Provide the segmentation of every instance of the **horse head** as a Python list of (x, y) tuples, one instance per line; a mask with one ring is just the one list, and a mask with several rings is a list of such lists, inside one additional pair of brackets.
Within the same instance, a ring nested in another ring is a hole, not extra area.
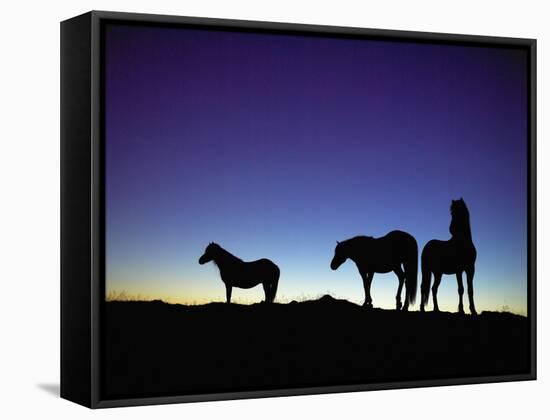
[(218, 244), (211, 242), (206, 248), (203, 254), (199, 259), (199, 264), (204, 264), (214, 260), (218, 254), (220, 247)]
[(452, 200), (450, 210), (452, 215), (454, 216), (458, 216), (463, 215), (468, 212), (468, 210), (465, 202), (462, 197), (460, 199), (456, 200)]
[(462, 197), (461, 199), (456, 200), (452, 200), (450, 210), (452, 218), (455, 219), (462, 221), (465, 221), (469, 219), (469, 212), (465, 202)]
[(344, 248), (344, 243), (337, 241), (337, 246), (335, 247), (335, 251), (334, 256), (331, 262), (330, 266), (332, 270), (336, 270), (347, 260), (348, 256)]

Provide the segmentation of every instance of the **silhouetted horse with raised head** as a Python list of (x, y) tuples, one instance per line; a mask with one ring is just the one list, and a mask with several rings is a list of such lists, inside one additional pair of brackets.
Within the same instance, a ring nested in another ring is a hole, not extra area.
[(337, 243), (334, 256), (331, 263), (331, 267), (334, 271), (349, 258), (355, 263), (362, 278), (365, 292), (365, 299), (364, 306), (372, 309), (372, 300), (370, 291), (374, 273), (387, 273), (392, 271), (397, 275), (399, 282), (396, 298), (396, 310), (402, 309), (401, 293), (404, 283), (406, 288), (404, 310), (408, 310), (409, 305), (414, 304), (416, 298), (418, 262), (418, 247), (415, 238), (406, 232), (398, 231), (393, 231), (382, 237), (378, 238), (359, 236)]
[(421, 311), (423, 311), (428, 302), (432, 273), (434, 277), (434, 282), (432, 289), (434, 311), (439, 311), (437, 293), (443, 274), (456, 274), (458, 286), (459, 302), (458, 311), (464, 314), (463, 303), (463, 297), (464, 289), (462, 277), (462, 273), (466, 272), (468, 290), (469, 306), (471, 314), (476, 315), (474, 300), (473, 282), (477, 252), (472, 240), (469, 212), (465, 201), (461, 198), (457, 200), (452, 200), (450, 210), (452, 218), (449, 229), (452, 239), (445, 241), (432, 239), (424, 247), (421, 258), (422, 281), (421, 286)]
[(280, 272), (278, 266), (268, 259), (262, 259), (249, 262), (245, 262), (227, 251), (215, 243), (210, 243), (206, 248), (204, 254), (200, 257), (199, 262), (201, 265), (211, 261), (215, 263), (219, 269), (221, 278), (225, 285), (226, 289), (226, 302), (231, 303), (232, 286), (245, 289), (249, 289), (262, 283), (265, 294), (265, 302), (271, 303), (275, 300)]

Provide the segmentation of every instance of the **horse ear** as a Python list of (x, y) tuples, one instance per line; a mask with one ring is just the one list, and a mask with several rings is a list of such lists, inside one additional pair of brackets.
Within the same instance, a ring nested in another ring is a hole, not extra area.
[(337, 245), (341, 244), (339, 243), (341, 242), (337, 240), (336, 243), (337, 241)]

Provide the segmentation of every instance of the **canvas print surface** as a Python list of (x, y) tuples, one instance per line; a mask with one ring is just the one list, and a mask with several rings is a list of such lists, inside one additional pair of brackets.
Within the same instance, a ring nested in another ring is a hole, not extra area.
[(105, 301), (102, 314), (101, 378), (103, 398), (124, 398), (375, 383), (503, 375), (529, 372), (528, 243), (528, 53), (521, 49), (279, 33), (111, 23), (105, 26), (103, 52), (105, 200)]

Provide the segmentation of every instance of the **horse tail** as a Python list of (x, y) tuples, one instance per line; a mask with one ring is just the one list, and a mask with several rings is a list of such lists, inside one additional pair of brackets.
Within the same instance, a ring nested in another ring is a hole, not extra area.
[(410, 305), (414, 304), (416, 299), (417, 289), (418, 265), (418, 246), (416, 240), (411, 235), (411, 250), (410, 254), (409, 259), (405, 265), (404, 263), (406, 281), (407, 301)]

